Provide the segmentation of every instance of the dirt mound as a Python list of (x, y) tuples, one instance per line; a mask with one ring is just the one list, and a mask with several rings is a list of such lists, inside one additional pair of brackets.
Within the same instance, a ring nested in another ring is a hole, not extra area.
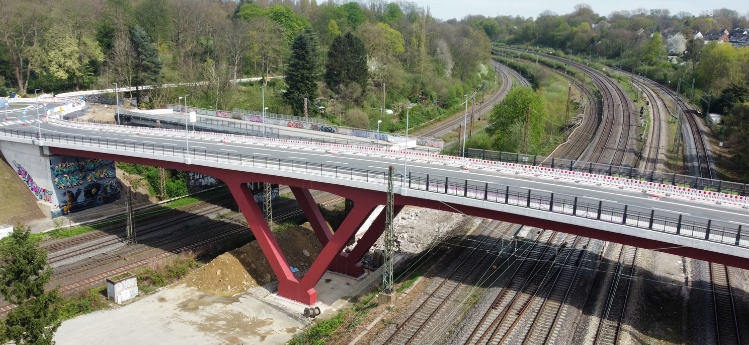
[(134, 192), (132, 196), (134, 204), (142, 204), (159, 202), (155, 196), (150, 196), (148, 185), (148, 183), (144, 177), (136, 174), (130, 174), (117, 168), (116, 172), (116, 176), (121, 185), (123, 190), (127, 191), (129, 188)]
[[(276, 278), (271, 267), (257, 242), (253, 241), (244, 246), (223, 254), (189, 275), (185, 280), (186, 284), (202, 291), (219, 295), (232, 295), (250, 288), (267, 284), (277, 279)], [(304, 225), (290, 228), (275, 234), (277, 240), (290, 266), (303, 271), (309, 268), (314, 260), (319, 254), (322, 248), (309, 224), (305, 223)]]

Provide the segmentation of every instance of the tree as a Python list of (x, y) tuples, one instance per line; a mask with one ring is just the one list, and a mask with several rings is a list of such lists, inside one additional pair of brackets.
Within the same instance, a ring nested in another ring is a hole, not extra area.
[(345, 13), (345, 17), (348, 23), (352, 30), (356, 30), (357, 28), (367, 20), (366, 15), (364, 11), (357, 2), (350, 2), (340, 6), (341, 10)]
[(172, 18), (171, 9), (166, 0), (149, 0), (140, 2), (138, 6), (135, 9), (135, 14), (139, 24), (147, 34), (150, 37), (156, 42), (160, 43), (169, 38), (171, 33), (172, 27), (171, 29), (172, 22), (163, 18)]
[(700, 39), (693, 39), (687, 40), (684, 54), (684, 58), (692, 63), (692, 71), (694, 71), (696, 67), (697, 63), (699, 63), (702, 48), (704, 47), (704, 41)]
[(365, 46), (361, 39), (349, 32), (342, 36), (336, 37), (330, 47), (328, 53), (328, 60), (326, 64), (325, 81), (329, 88), (339, 94), (341, 85), (353, 82), (358, 84), (363, 90), (368, 77), (367, 60), (367, 54)]
[(2, 9), (0, 13), (0, 40), (4, 44), (12, 70), (12, 75), (21, 94), (25, 94), (27, 89), (31, 72), (36, 69), (38, 57), (42, 55), (39, 45), (43, 35), (48, 28), (47, 11), (42, 3), (21, 1), (17, 2), (0, 2)]
[(354, 128), (360, 128), (364, 129), (368, 128), (369, 124), (369, 120), (367, 114), (363, 111), (359, 109), (354, 108), (347, 111), (344, 116), (343, 119), (346, 125), (350, 126)]
[(686, 44), (687, 40), (682, 33), (677, 33), (671, 37), (667, 40), (668, 52), (670, 53), (679, 54), (679, 55), (683, 54), (686, 49)]
[(389, 63), (392, 59), (405, 51), (404, 44), (404, 40), (402, 34), (398, 31), (391, 28), (387, 23), (366, 23), (360, 26), (357, 31), (357, 35), (362, 38), (370, 58), (374, 58), (375, 62), (370, 59), (370, 64), (383, 65)]
[(719, 44), (714, 41), (703, 47), (700, 56), (700, 62), (697, 66), (695, 72), (698, 82), (703, 86), (705, 91), (719, 91), (731, 84), (732, 80), (741, 78), (738, 72), (739, 66), (737, 65), (738, 53), (737, 49), (728, 44)]
[[(162, 66), (156, 46), (152, 43), (144, 30), (137, 25), (130, 30), (130, 40), (134, 54), (134, 78), (133, 82), (136, 86), (136, 91), (138, 91), (139, 87), (145, 85), (154, 84), (159, 80)], [(140, 93), (138, 92), (138, 103), (140, 103)]]
[(489, 135), (493, 136), (495, 149), (503, 151), (518, 152), (523, 149), (523, 133), (525, 129), (525, 121), (527, 109), (531, 108), (528, 138), (529, 152), (535, 152), (537, 147), (541, 146), (544, 133), (544, 121), (547, 117), (544, 99), (536, 93), (529, 87), (516, 87), (511, 90), (502, 102), (494, 106), (490, 115), (489, 124), (486, 130)]
[(381, 20), (388, 23), (395, 23), (399, 21), (403, 17), (403, 13), (399, 5), (395, 3), (387, 3), (385, 10), (381, 17)]
[(285, 75), (285, 81), (288, 87), (283, 96), (286, 103), (290, 105), (294, 114), (298, 116), (303, 115), (304, 111), (304, 98), (308, 98), (308, 104), (312, 104), (312, 101), (316, 98), (318, 70), (318, 54), (317, 42), (312, 31), (308, 30), (296, 36), (291, 48), (291, 55), (287, 63), (287, 67)]
[(663, 49), (663, 44), (662, 39), (659, 33), (655, 31), (652, 35), (643, 48), (642, 56), (641, 59), (643, 63), (651, 65), (655, 65), (659, 59), (662, 55)]
[(49, 281), (53, 270), (47, 265), (47, 253), (38, 246), (38, 241), (30, 237), (30, 228), (18, 225), (14, 229), (8, 241), (3, 243), (0, 247), (0, 260), (3, 264), (0, 268), (0, 293), (8, 303), (12, 304), (17, 307), (9, 312), (2, 328), (2, 338), (3, 342), (10, 340), (17, 344), (53, 344), (53, 334), (60, 325), (60, 310), (62, 299), (57, 289), (45, 293), (45, 287)]

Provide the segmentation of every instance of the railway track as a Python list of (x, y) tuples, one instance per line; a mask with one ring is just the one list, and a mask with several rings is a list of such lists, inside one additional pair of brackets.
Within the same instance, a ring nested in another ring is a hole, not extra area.
[[(89, 251), (108, 250), (90, 258), (82, 248), (75, 248), (83, 245), (74, 237), (69, 239), (73, 246), (61, 244), (64, 240), (55, 240), (58, 251), (69, 252), (65, 259), (73, 262), (61, 264), (55, 271), (48, 288), (59, 286), (61, 294), (69, 294), (102, 283), (106, 278), (160, 261), (177, 254), (202, 248), (214, 246), (231, 238), (244, 235), (248, 241), (252, 236), (241, 214), (234, 214), (218, 222), (213, 222), (207, 225), (196, 224), (186, 228), (179, 225), (164, 228), (164, 221), (156, 221), (151, 225), (143, 224), (139, 232), (141, 241), (136, 245), (125, 245), (122, 241), (122, 233), (104, 236), (109, 238), (94, 244), (83, 244)], [(292, 199), (283, 199), (274, 203), (275, 221), (282, 221), (304, 213)], [(312, 195), (316, 198), (317, 203), (326, 206), (341, 202), (343, 198), (323, 192), (313, 191)], [(169, 219), (167, 223), (178, 224), (187, 217), (195, 218), (185, 210), (195, 211), (201, 207), (194, 204), (181, 210), (182, 214)], [(5, 314), (14, 307), (2, 301), (0, 305), (0, 316)], [(200, 213), (209, 214), (218, 210), (221, 206), (210, 206)], [(72, 255), (70, 251), (78, 252), (77, 259)], [(117, 243), (121, 244), (110, 250), (111, 246)], [(202, 206), (207, 206), (205, 202), (200, 202)], [(146, 228), (150, 230), (140, 231)]]
[(511, 224), (485, 220), (482, 224), (482, 228), (477, 235), (481, 236), (479, 242), (474, 244), (465, 239), (457, 246), (466, 248), (458, 259), (459, 263), (451, 268), (447, 276), (441, 279), (440, 283), (430, 291), (428, 295), (416, 309), (406, 320), (398, 324), (393, 333), (385, 340), (384, 344), (409, 344), (418, 343), (424, 337), (432, 334), (428, 333), (441, 330), (430, 328), (444, 319), (440, 317), (452, 311), (446, 307), (459, 304), (462, 297), (460, 293), (473, 276), (475, 272), (482, 272), (486, 270), (499, 259), (501, 252), (505, 249), (500, 247), (497, 252), (498, 244), (504, 242), (503, 238), (507, 236), (515, 226)]
[(632, 281), (634, 277), (635, 263), (638, 248), (629, 246), (623, 246), (620, 250), (617, 262), (612, 273), (612, 279), (608, 289), (607, 299), (601, 314), (595, 336), (594, 344), (616, 344), (618, 340)]
[(658, 167), (661, 166), (664, 160), (662, 156), (665, 152), (665, 141), (661, 140), (665, 126), (663, 125), (667, 120), (669, 116), (668, 108), (663, 99), (647, 84), (637, 79), (632, 80), (645, 94), (650, 105), (651, 113), (647, 139), (642, 147), (641, 153), (637, 157), (636, 163), (632, 166), (645, 170), (659, 170)]
[(709, 263), (708, 269), (711, 281), (711, 291), (714, 308), (717, 344), (722, 345), (726, 345), (741, 344), (741, 336), (737, 319), (736, 308), (733, 294), (733, 290), (730, 283), (730, 270), (724, 265)]
[(693, 152), (689, 152), (685, 149), (685, 161), (690, 163), (689, 173), (695, 175), (707, 178), (717, 179), (717, 174), (714, 161), (704, 134), (702, 132), (695, 117), (699, 112), (688, 104), (678, 95), (668, 88), (655, 82), (649, 81), (649, 84), (655, 85), (665, 94), (673, 100), (679, 109), (679, 113), (686, 119), (687, 128), (683, 137), (690, 142), (691, 142), (694, 148)]
[[(602, 117), (602, 107), (592, 88), (585, 87), (581, 81), (571, 76), (556, 69), (552, 69), (545, 66), (542, 67), (564, 78), (580, 92), (585, 99), (582, 119), (578, 126), (573, 126), (569, 129), (570, 133), (567, 141), (563, 143), (549, 155), (549, 157), (569, 159), (572, 160), (580, 160), (582, 155), (585, 150), (591, 143), (600, 126)], [(517, 58), (528, 62), (529, 60), (518, 57)], [(500, 56), (509, 57), (509, 55), (503, 54)], [(510, 69), (514, 73), (518, 74), (515, 70)], [(564, 125), (569, 126), (569, 123)]]
[(505, 329), (500, 329), (500, 325), (508, 317), (515, 317), (509, 307), (525, 291), (538, 288), (538, 277), (543, 277), (548, 270), (550, 265), (556, 257), (556, 251), (551, 247), (560, 245), (562, 241), (559, 233), (548, 231), (542, 231), (531, 245), (524, 251), (525, 255), (516, 266), (507, 283), (499, 292), (476, 326), (468, 337), (465, 343), (476, 344), (490, 344), (491, 339), (504, 335)]
[[(622, 88), (602, 73), (588, 66), (569, 60), (546, 54), (540, 54), (547, 58), (561, 62), (581, 71), (592, 81), (601, 94), (602, 98), (602, 126), (596, 133), (593, 144), (589, 145), (581, 156), (579, 160), (617, 165), (629, 165), (634, 161), (637, 150), (636, 129), (636, 124), (633, 124), (635, 115), (632, 109), (631, 102)], [(504, 49), (520, 53), (525, 51), (509, 48)]]
[(556, 342), (562, 330), (563, 322), (566, 318), (568, 310), (567, 302), (574, 285), (581, 272), (582, 267), (588, 268), (588, 263), (595, 262), (598, 250), (602, 246), (602, 242), (597, 240), (587, 239), (587, 241), (581, 249), (577, 249), (577, 257), (573, 256), (576, 262), (566, 264), (564, 268), (556, 279), (549, 295), (540, 300), (541, 305), (538, 312), (532, 321), (527, 334), (520, 344), (523, 345), (547, 344)]
[[(531, 84), (517, 73), (493, 60), (492, 64), (499, 75), (502, 83), (499, 90), (488, 100), (475, 106), (471, 109), (471, 115), (473, 118), (482, 116), (484, 114), (489, 112), (495, 103), (501, 102), (510, 90), (513, 84), (511, 76), (515, 78), (521, 86), (526, 86)], [(415, 135), (433, 137), (441, 136), (463, 125), (464, 117), (456, 116), (438, 124), (415, 132)]]

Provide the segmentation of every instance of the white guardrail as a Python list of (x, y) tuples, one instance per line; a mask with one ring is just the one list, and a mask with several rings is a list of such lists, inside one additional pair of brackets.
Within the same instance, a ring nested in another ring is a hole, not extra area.
[(7, 100), (11, 103), (26, 103), (34, 105), (38, 104), (45, 107), (47, 103), (62, 103), (62, 105), (52, 107), (52, 106), (42, 113), (45, 117), (58, 118), (73, 112), (82, 110), (86, 107), (86, 102), (76, 98), (56, 97), (46, 94), (39, 96), (38, 100), (35, 98), (11, 98)]
[[(699, 190), (690, 188), (611, 176), (511, 163), (417, 152), (382, 148), (288, 140), (209, 132), (198, 132), (192, 131), (188, 133), (191, 139), (212, 140), (224, 143), (240, 143), (307, 150), (313, 148), (333, 154), (342, 154), (376, 156), (396, 160), (406, 159), (410, 161), (458, 167), (468, 170), (474, 169), (492, 171), (509, 174), (518, 174), (548, 179), (563, 180), (614, 188), (634, 190), (649, 194), (652, 198), (660, 198), (661, 196), (676, 197), (694, 201), (699, 200), (718, 204), (749, 208), (749, 197), (735, 195), (712, 191)], [(91, 130), (132, 133), (139, 135), (151, 135), (182, 138), (186, 135), (184, 130), (122, 126), (109, 124), (100, 124), (80, 123), (51, 119), (49, 121), (67, 127)]]

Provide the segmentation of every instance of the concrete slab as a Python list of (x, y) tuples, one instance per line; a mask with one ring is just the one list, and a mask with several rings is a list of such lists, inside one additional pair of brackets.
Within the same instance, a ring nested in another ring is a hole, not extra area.
[(165, 289), (123, 307), (91, 313), (64, 322), (57, 332), (54, 339), (58, 345), (77, 344), (110, 344), (114, 345), (145, 344), (278, 344), (287, 342), (294, 334), (302, 329), (305, 325), (284, 311), (267, 303), (246, 294), (242, 294), (227, 298), (204, 293), (182, 285)]
[[(222, 297), (198, 291), (181, 284), (166, 288), (124, 306), (85, 315), (64, 322), (53, 338), (58, 345), (97, 344), (125, 345), (136, 344), (178, 344), (183, 345), (200, 344), (284, 344), (313, 320), (302, 317), (306, 306), (277, 296), (269, 291), (274, 286), (258, 287), (231, 297)], [(315, 306), (320, 308), (323, 317), (334, 314), (340, 309), (350, 305), (351, 296), (366, 292), (368, 288), (377, 284), (381, 278), (381, 269), (357, 279), (331, 272), (327, 272), (316, 286), (318, 301)]]

